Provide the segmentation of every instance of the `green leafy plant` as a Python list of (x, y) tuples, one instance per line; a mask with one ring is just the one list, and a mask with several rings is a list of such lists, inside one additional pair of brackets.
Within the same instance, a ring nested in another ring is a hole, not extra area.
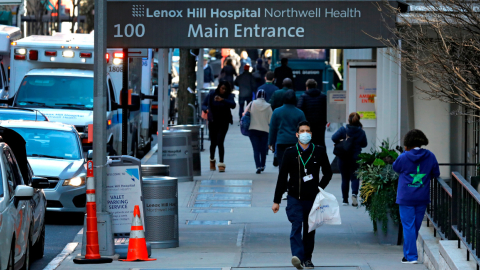
[(362, 184), (360, 190), (361, 205), (365, 206), (373, 223), (375, 233), (378, 230), (377, 223), (382, 224), (382, 232), (387, 233), (388, 214), (397, 225), (400, 221), (399, 212), (399, 206), (395, 203), (398, 183), (398, 179), (399, 175), (393, 171), (392, 164), (398, 158), (399, 154), (396, 150), (390, 148), (389, 140), (382, 142), (382, 146), (377, 149), (372, 149), (370, 153), (360, 153), (358, 162), (359, 166), (357, 173), (358, 178), (362, 180)]

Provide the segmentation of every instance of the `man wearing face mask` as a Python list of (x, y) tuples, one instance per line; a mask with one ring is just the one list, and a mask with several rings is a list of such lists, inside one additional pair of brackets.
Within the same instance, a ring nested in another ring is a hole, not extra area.
[[(313, 269), (314, 266), (311, 260), (315, 241), (315, 231), (308, 233), (308, 217), (318, 192), (318, 187), (325, 189), (332, 177), (332, 171), (325, 147), (311, 143), (312, 133), (310, 129), (310, 125), (308, 121), (303, 121), (298, 124), (296, 135), (299, 141), (296, 145), (286, 149), (277, 182), (272, 210), (277, 213), (281, 202), (282, 194), (288, 189), (287, 205), (286, 210), (288, 219), (292, 224), (292, 228), (290, 236), (290, 242), (292, 254), (292, 264), (298, 269)], [(323, 176), (320, 182), (320, 168)], [(303, 238), (302, 235), (302, 227), (303, 229)]]

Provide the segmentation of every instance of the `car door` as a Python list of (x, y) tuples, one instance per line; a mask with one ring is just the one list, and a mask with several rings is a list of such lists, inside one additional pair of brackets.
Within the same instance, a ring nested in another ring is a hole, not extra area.
[(18, 167), (12, 165), (14, 161), (11, 154), (9, 147), (4, 147), (4, 150), (2, 154), (2, 159), (3, 165), (5, 169), (5, 175), (7, 182), (7, 188), (9, 195), (9, 214), (14, 220), (14, 228), (16, 240), (15, 245), (15, 262), (19, 261), (25, 252), (28, 234), (28, 208), (27, 201), (16, 201), (14, 195), (16, 186), (23, 183), (21, 177), (19, 180), (19, 174)]

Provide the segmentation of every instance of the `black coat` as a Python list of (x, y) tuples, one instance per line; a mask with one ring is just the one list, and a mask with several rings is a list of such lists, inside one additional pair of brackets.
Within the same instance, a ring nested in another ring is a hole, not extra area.
[[(218, 123), (228, 123), (233, 124), (233, 120), (231, 112), (231, 109), (235, 109), (236, 105), (233, 94), (225, 95), (221, 95), (215, 90), (211, 90), (202, 103), (202, 111), (208, 111), (208, 121)], [(225, 99), (222, 101), (215, 101), (214, 98), (218, 95)]]
[(311, 129), (313, 133), (313, 137), (315, 137), (315, 131), (319, 131), (322, 129), (324, 129), (327, 123), (327, 112), (326, 95), (322, 94), (319, 89), (309, 89), (299, 98), (298, 102), (297, 107), (303, 111), (307, 120), (311, 125)]
[(275, 85), (281, 89), (282, 87), (283, 89), (283, 80), (286, 78), (290, 78), (293, 82), (293, 73), (291, 68), (285, 65), (284, 67), (282, 64), (282, 66), (275, 68), (274, 73), (275, 81)]
[[(303, 161), (306, 162), (312, 152), (313, 148), (312, 143), (304, 152), (298, 144), (286, 149), (278, 177), (274, 199), (274, 203), (281, 203), (282, 194), (288, 189), (288, 195), (303, 200), (314, 200), (318, 192), (318, 187), (325, 188), (329, 183), (332, 177), (332, 171), (325, 147), (316, 145), (313, 153), (311, 159), (307, 162), (306, 166), (308, 174), (312, 174), (313, 179), (304, 183), (303, 177), (306, 176), (303, 165), (298, 156), (297, 146), (302, 156)], [(323, 176), (321, 180), (319, 179), (320, 169), (322, 170)]]
[(221, 71), (220, 77), (222, 77), (218, 80), (223, 81), (228, 81), (231, 85), (231, 86), (233, 90), (234, 82), (234, 76), (238, 76), (238, 75), (234, 67), (233, 66), (225, 65)]

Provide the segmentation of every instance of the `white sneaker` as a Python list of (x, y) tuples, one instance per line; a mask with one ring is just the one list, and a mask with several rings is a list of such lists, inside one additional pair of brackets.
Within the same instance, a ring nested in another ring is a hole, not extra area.
[(293, 256), (291, 261), (293, 266), (297, 268), (295, 269), (304, 269), (304, 267), (302, 263), (298, 257), (297, 256)]
[(401, 262), (407, 264), (416, 264), (419, 263), (415, 260), (416, 261), (409, 261), (404, 257), (403, 257)]
[(344, 206), (348, 206), (350, 204), (345, 202), (341, 204)]
[(357, 207), (355, 206), (359, 206), (358, 205), (357, 195), (356, 194), (352, 194), (352, 206)]

